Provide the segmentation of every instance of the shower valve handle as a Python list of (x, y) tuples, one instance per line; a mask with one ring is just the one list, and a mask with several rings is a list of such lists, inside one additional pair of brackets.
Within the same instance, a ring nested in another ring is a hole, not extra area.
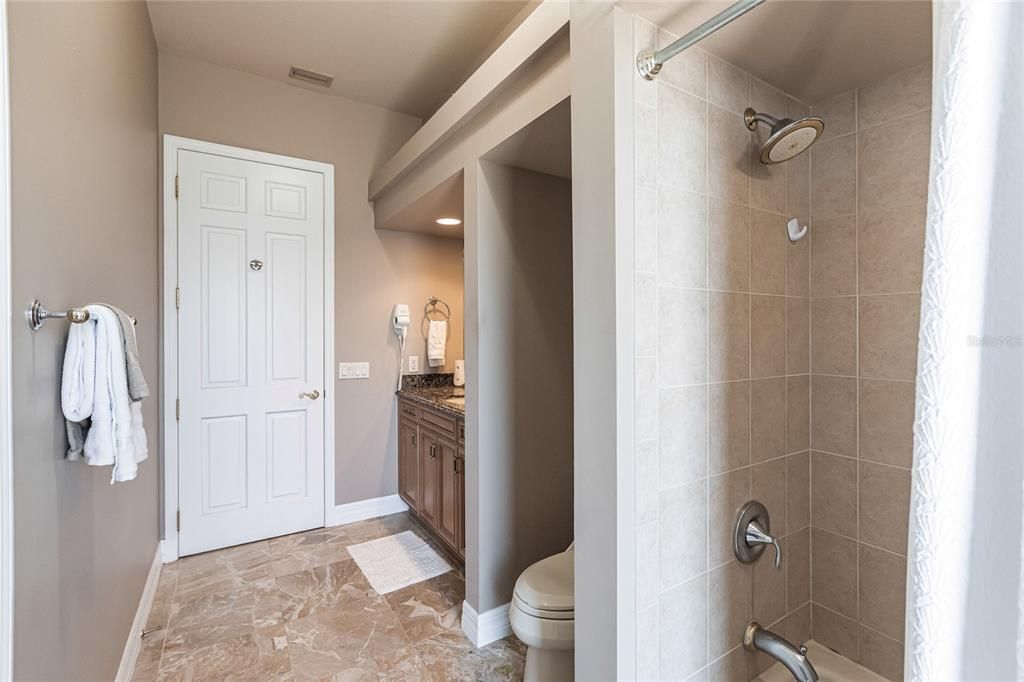
[(782, 552), (778, 539), (768, 533), (754, 520), (748, 523), (745, 533), (745, 540), (748, 545), (772, 545), (775, 550), (774, 565), (777, 571), (781, 568)]

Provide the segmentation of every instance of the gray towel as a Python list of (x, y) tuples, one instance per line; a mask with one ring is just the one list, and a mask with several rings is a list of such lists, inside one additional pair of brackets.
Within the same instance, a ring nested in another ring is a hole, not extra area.
[[(118, 318), (125, 349), (126, 366), (129, 396), (134, 403), (150, 395), (149, 389), (144, 377), (139, 360), (134, 325), (130, 317), (124, 311), (108, 304), (103, 304), (115, 313)], [(69, 445), (66, 457), (70, 460), (79, 460), (82, 456), (85, 442), (91, 422), (87, 419), (80, 422), (65, 420)]]

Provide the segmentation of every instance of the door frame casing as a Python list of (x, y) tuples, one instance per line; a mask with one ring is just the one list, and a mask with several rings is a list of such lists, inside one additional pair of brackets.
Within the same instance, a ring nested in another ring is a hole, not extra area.
[(333, 372), (335, 362), (334, 327), (334, 230), (334, 165), (165, 134), (163, 138), (162, 218), (161, 329), (161, 407), (160, 416), (162, 453), (161, 466), (163, 501), (161, 515), (163, 535), (162, 551), (164, 563), (179, 559), (179, 536), (177, 528), (179, 473), (178, 433), (176, 413), (176, 401), (178, 397), (178, 324), (176, 298), (178, 263), (177, 232), (177, 200), (175, 196), (175, 179), (177, 175), (177, 155), (179, 151), (190, 151), (319, 173), (324, 178), (324, 305), (324, 374), (323, 378), (324, 438), (324, 524), (330, 523), (335, 508), (335, 422)]

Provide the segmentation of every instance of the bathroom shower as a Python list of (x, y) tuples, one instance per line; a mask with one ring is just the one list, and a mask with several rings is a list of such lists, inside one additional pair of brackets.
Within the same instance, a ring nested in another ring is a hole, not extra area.
[(824, 122), (821, 118), (810, 116), (794, 120), (787, 118), (778, 119), (748, 107), (744, 112), (744, 121), (749, 130), (756, 131), (759, 122), (770, 126), (771, 133), (761, 150), (760, 159), (763, 164), (771, 165), (788, 161), (806, 150), (819, 138), (824, 129)]

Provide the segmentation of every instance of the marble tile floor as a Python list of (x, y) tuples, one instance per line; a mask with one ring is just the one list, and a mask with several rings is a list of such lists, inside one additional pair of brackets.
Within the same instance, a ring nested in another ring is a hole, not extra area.
[(385, 595), (375, 593), (345, 547), (411, 529), (436, 547), (435, 542), (405, 513), (346, 525), (310, 531), (184, 558), (164, 566), (147, 628), (162, 628), (145, 636), (133, 679), (139, 682), (174, 680), (337, 680), (521, 680), (526, 648), (513, 635), (479, 650), (472, 647), (461, 631), (461, 607), (464, 596), (464, 576), (456, 570)]

